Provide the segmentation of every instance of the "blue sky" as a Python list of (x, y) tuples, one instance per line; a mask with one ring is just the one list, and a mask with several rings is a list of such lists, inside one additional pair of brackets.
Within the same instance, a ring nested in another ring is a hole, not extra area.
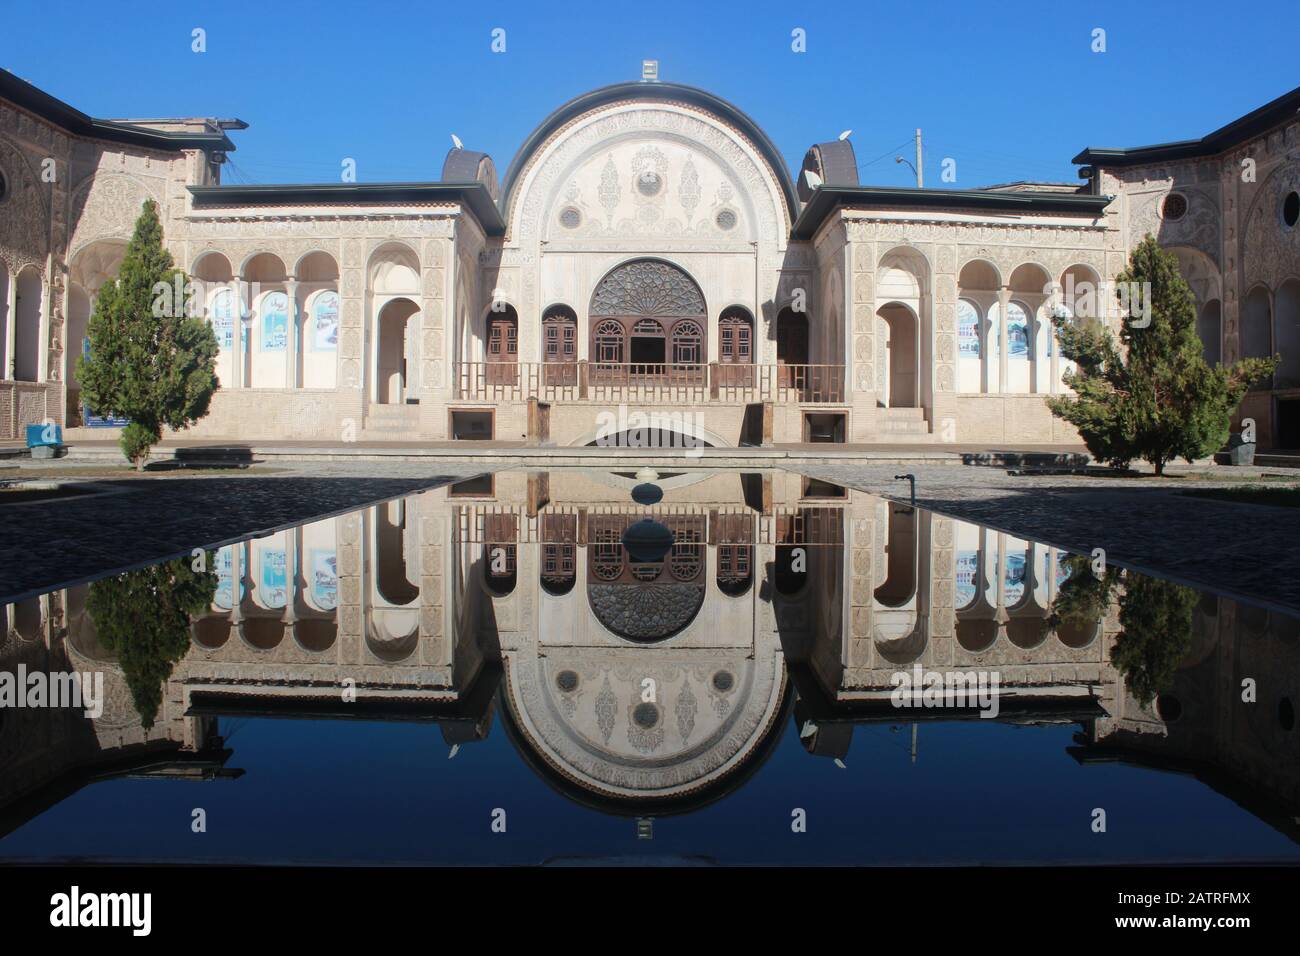
[[(524, 137), (556, 106), (585, 90), (638, 77), (641, 58), (658, 58), (664, 79), (702, 87), (734, 102), (764, 128), (795, 170), (808, 146), (851, 128), (864, 184), (909, 185), (912, 174), (893, 157), (911, 154), (913, 129), (924, 129), (927, 185), (969, 188), (1015, 179), (1075, 180), (1070, 158), (1085, 146), (1133, 146), (1199, 136), (1300, 85), (1295, 55), (1297, 0), (1256, 0), (1231, 12), (1206, 0), (1071, 3), (1048, 0), (944, 3), (852, 2), (818, 4), (703, 2), (569, 3), (317, 2), (58, 3), (4, 0), (0, 65), (86, 112), (103, 117), (201, 115), (240, 117), (252, 126), (233, 135), (238, 148), (225, 182), (338, 182), (342, 159), (355, 158), (359, 182), (436, 180), (453, 131), (470, 147), (490, 152), (502, 174)], [(957, 182), (940, 183), (940, 162), (956, 159)], [(207, 53), (191, 52), (191, 30), (206, 30)], [(791, 30), (806, 30), (807, 53), (791, 52)], [(506, 53), (491, 52), (491, 30), (506, 30)], [(1090, 51), (1094, 28), (1106, 30), (1106, 53)]]

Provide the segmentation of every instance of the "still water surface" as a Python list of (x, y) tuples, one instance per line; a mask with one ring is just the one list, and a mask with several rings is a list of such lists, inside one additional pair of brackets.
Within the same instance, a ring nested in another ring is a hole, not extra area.
[[(53, 706), (0, 708), (0, 858), (276, 862), (555, 863), (601, 861), (854, 864), (1008, 862), (1255, 861), (1300, 859), (1300, 733), (1295, 728), (1300, 642), (1294, 618), (1111, 567), (1028, 540), (780, 471), (660, 473), (648, 493), (634, 472), (502, 472), (311, 523), (179, 561), (63, 589), (7, 607), (0, 674), (104, 675), (100, 713)], [(901, 676), (931, 690), (899, 705)], [(944, 696), (959, 674), (976, 692)]]

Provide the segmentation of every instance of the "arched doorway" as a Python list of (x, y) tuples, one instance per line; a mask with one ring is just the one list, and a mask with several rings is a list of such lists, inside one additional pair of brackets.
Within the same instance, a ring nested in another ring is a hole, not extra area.
[(518, 318), (513, 306), (506, 305), (502, 311), (490, 311), (487, 318), (487, 381), (489, 385), (512, 385), (518, 382)]
[(574, 310), (564, 305), (555, 305), (546, 311), (543, 318), (543, 358), (547, 385), (572, 385), (577, 383), (577, 320)]
[(41, 338), (41, 312), (43, 279), (39, 271), (32, 266), (22, 270), (17, 276), (13, 368), (13, 379), (20, 381), (35, 382), (40, 380), (40, 368), (42, 355)]
[[(1256, 286), (1247, 296), (1242, 324), (1241, 341), (1241, 353), (1244, 358), (1267, 357), (1273, 354), (1271, 304), (1268, 289), (1262, 286)], [(1272, 376), (1251, 385), (1252, 390), (1268, 390), (1272, 388)]]
[(884, 348), (883, 375), (881, 395), (888, 408), (917, 407), (919, 378), (919, 324), (913, 311), (903, 304), (894, 302), (882, 306), (877, 313), (881, 321), (881, 329), (885, 333), (882, 339)]
[(418, 308), (410, 299), (400, 298), (389, 301), (383, 306), (379, 314), (378, 329), (376, 399), (380, 404), (404, 404), (412, 390), (408, 370), (414, 366), (413, 358)]
[(703, 295), (695, 281), (680, 268), (659, 260), (643, 259), (627, 262), (610, 271), (597, 285), (590, 304), (592, 373), (596, 380), (608, 382), (633, 381), (697, 381), (705, 378), (707, 312)]
[(749, 312), (742, 307), (733, 306), (724, 310), (719, 320), (719, 356), (721, 384), (725, 386), (748, 386), (753, 384), (753, 321)]
[(778, 383), (783, 387), (797, 386), (805, 378), (806, 368), (809, 361), (809, 330), (806, 314), (787, 307), (779, 313), (777, 321), (777, 351)]

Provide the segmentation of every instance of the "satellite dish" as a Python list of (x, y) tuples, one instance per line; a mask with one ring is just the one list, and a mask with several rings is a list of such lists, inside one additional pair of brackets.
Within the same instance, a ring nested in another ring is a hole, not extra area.
[(451, 136), (452, 141), (456, 149), (463, 149), (463, 143), (457, 135), (453, 133)]
[(823, 180), (819, 175), (811, 170), (804, 170), (805, 181), (810, 189), (815, 189), (823, 185)]
[(847, 129), (839, 133), (838, 140), (843, 141), (847, 139), (851, 135), (852, 131), (851, 129)]

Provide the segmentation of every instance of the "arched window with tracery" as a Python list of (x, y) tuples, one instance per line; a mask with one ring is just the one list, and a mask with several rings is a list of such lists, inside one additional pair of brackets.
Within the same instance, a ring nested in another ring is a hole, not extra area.
[[(592, 354), (602, 363), (625, 362), (631, 365), (631, 373), (639, 376), (690, 375), (703, 370), (706, 352), (707, 313), (704, 298), (697, 284), (681, 269), (660, 260), (642, 259), (625, 263), (610, 271), (598, 284), (593, 294), (590, 311), (593, 322)], [(623, 332), (623, 343), (616, 360), (612, 339), (615, 326)]]
[(667, 522), (674, 535), (674, 541), (669, 557), (669, 571), (673, 579), (682, 582), (692, 581), (699, 577), (703, 567), (705, 544), (703, 520), (690, 518), (671, 520)]
[(622, 576), (623, 566), (623, 547), (621, 542), (622, 522), (607, 520), (593, 519), (590, 528), (590, 567), (592, 577), (600, 581), (611, 582), (618, 580)]
[(624, 350), (626, 335), (623, 325), (618, 320), (605, 320), (598, 323), (594, 329), (592, 354), (596, 364), (609, 366), (620, 365), (624, 360)]
[(674, 325), (671, 336), (672, 360), (672, 376), (675, 381), (684, 378), (696, 377), (703, 371), (704, 365), (703, 347), (704, 335), (699, 323), (689, 320), (682, 320)]

